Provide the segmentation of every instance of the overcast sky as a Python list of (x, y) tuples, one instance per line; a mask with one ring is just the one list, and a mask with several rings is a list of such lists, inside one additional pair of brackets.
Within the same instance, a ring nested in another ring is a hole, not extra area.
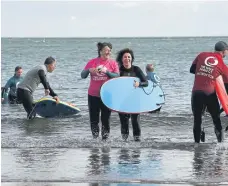
[(136, 1), (132, 2), (128, 1), (55, 1), (9, 1), (3, 0), (1, 6), (2, 10), (1, 23), (1, 33), (2, 37), (127, 37), (144, 36), (142, 37), (161, 36), (228, 36), (228, 1), (214, 1), (210, 0), (204, 1), (155, 1)]

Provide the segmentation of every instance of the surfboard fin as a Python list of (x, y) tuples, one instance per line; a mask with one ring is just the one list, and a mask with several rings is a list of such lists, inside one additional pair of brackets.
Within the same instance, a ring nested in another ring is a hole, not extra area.
[(157, 107), (158, 106), (165, 104), (166, 103), (156, 103)]

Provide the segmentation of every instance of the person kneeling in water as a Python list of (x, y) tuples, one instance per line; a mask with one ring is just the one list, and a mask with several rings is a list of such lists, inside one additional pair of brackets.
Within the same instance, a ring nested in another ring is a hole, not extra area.
[(22, 102), (23, 106), (27, 113), (27, 119), (31, 119), (35, 117), (35, 112), (33, 112), (35, 106), (33, 102), (33, 94), (36, 89), (39, 85), (41, 83), (43, 84), (45, 91), (45, 96), (50, 95), (55, 99), (58, 104), (60, 100), (58, 97), (51, 88), (48, 82), (47, 81), (46, 74), (49, 72), (53, 72), (56, 66), (56, 61), (53, 57), (49, 57), (45, 59), (44, 65), (39, 65), (35, 67), (28, 71), (24, 78), (18, 85), (17, 94), (18, 100)]
[(17, 98), (17, 86), (20, 81), (22, 81), (23, 77), (22, 76), (22, 71), (23, 73), (22, 67), (18, 66), (15, 69), (15, 71), (14, 76), (9, 79), (4, 87), (2, 87), (2, 103), (16, 104), (20, 104)]

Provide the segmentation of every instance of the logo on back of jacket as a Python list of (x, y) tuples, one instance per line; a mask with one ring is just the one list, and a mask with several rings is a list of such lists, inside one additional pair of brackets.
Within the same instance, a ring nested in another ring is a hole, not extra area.
[(215, 66), (218, 65), (218, 60), (217, 58), (213, 56), (210, 56), (206, 58), (204, 62), (205, 63), (201, 65), (199, 70), (196, 75), (198, 75), (208, 77), (212, 79), (214, 79), (214, 76), (212, 74)]

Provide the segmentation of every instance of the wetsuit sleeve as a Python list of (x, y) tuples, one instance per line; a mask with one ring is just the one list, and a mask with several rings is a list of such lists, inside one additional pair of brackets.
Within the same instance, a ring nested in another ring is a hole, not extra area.
[(89, 73), (89, 69), (85, 70), (84, 69), (81, 73), (81, 78), (85, 79), (86, 78), (88, 77)]
[(109, 78), (112, 78), (119, 77), (119, 73), (115, 73), (107, 71), (106, 74)]
[(1, 93), (3, 99), (4, 95), (4, 94), (8, 94), (9, 93), (9, 89), (12, 85), (12, 78), (10, 78), (7, 82), (2, 91), (2, 95)]
[(147, 87), (148, 86), (148, 82), (146, 77), (142, 71), (139, 67), (135, 66), (134, 68), (136, 76), (137, 77), (141, 80), (140, 81), (139, 86), (142, 87)]
[(4, 98), (4, 94), (7, 92), (5, 88), (5, 87), (2, 88), (1, 97)]
[(192, 65), (190, 69), (190, 73), (195, 74), (196, 68), (196, 64), (192, 64)]
[(44, 88), (47, 89), (49, 88), (45, 73), (44, 74), (44, 70), (39, 70), (38, 73), (39, 76), (42, 84), (43, 84)]
[(50, 92), (50, 94), (49, 95), (53, 97), (58, 96), (53, 90), (50, 86), (51, 85), (47, 82), (49, 88), (48, 88)]
[(47, 81), (46, 76), (44, 72), (44, 70), (40, 70), (39, 69), (38, 74), (40, 78), (41, 82), (43, 85), (45, 89), (49, 89), (50, 93), (49, 95), (53, 97), (57, 96), (58, 95), (54, 93), (54, 92)]
[(199, 55), (198, 55), (193, 62), (190, 68), (190, 73), (195, 74), (197, 62), (199, 58)]

